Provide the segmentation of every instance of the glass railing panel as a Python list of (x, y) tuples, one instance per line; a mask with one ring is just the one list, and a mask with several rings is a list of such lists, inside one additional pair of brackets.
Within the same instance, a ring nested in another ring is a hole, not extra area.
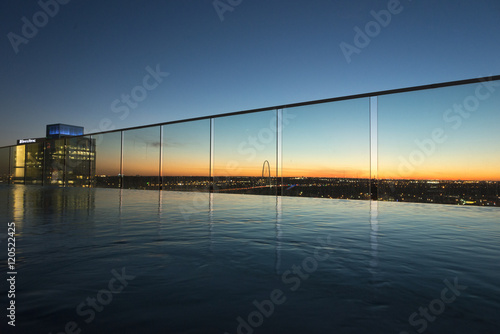
[(11, 182), (15, 184), (24, 184), (25, 176), (25, 163), (26, 145), (18, 145), (13, 147), (10, 153), (10, 168), (12, 177)]
[(159, 189), (160, 183), (159, 177), (160, 173), (159, 167), (160, 159), (160, 150), (161, 142), (159, 126), (123, 131), (123, 188), (134, 189)]
[(162, 126), (163, 141), (162, 166), (162, 189), (167, 190), (190, 191), (208, 191), (210, 183), (210, 119), (197, 121), (177, 123)]
[(43, 176), (44, 154), (44, 143), (34, 143), (32, 144), (27, 144), (25, 147), (26, 154), (25, 163), (25, 180), (26, 184), (36, 184), (43, 185)]
[(8, 184), (10, 179), (10, 153), (11, 147), (3, 147), (5, 148), (0, 148), (0, 184)]
[(67, 186), (88, 187), (91, 185), (91, 179), (95, 173), (95, 166), (93, 163), (95, 155), (95, 149), (94, 140), (89, 136), (85, 136), (81, 137), (66, 138), (66, 170)]
[(378, 158), (379, 200), (453, 204), (462, 204), (500, 206), (499, 192), (500, 170), (500, 132), (498, 128), (500, 121), (500, 82), (496, 81), (455, 86), (381, 96), (378, 99)]
[(65, 139), (56, 139), (54, 140), (48, 140), (45, 142), (44, 159), (44, 168), (43, 166), (44, 174), (44, 185), (50, 185), (65, 186), (66, 177), (65, 173), (66, 169), (66, 161), (65, 157), (66, 151)]
[(283, 195), (294, 196), (351, 199), (370, 199), (370, 127), (369, 98), (358, 99), (310, 105), (291, 108), (283, 110), (282, 125), (283, 132), (282, 159), (282, 173)]
[(277, 112), (274, 110), (261, 112), (216, 118), (214, 121), (213, 170), (214, 181), (213, 186), (215, 192), (234, 193), (244, 193), (268, 195), (275, 195), (277, 191), (276, 183), (277, 157), (277, 129), (276, 124)]
[(96, 135), (92, 135), (91, 145), (95, 145), (94, 152), (94, 162), (91, 161), (91, 164), (95, 165), (94, 177), (91, 184), (96, 187), (113, 188), (121, 188), (121, 151), (122, 147), (121, 138), (121, 132), (112, 132)]

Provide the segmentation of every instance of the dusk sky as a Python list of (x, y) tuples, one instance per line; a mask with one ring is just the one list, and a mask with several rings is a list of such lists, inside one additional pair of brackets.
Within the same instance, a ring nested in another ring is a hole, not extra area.
[[(3, 64), (0, 79), (2, 121), (0, 127), (0, 146), (15, 144), (16, 139), (45, 136), (45, 124), (62, 123), (84, 126), (87, 133), (326, 98), (500, 74), (500, 25), (500, 2), (494, 0), (396, 1), (264, 1), (257, 0), (183, 1), (73, 1), (55, 6), (55, 0), (29, 1), (2, 1), (0, 27), (4, 37), (0, 49)], [(366, 176), (369, 151), (363, 145), (362, 156), (349, 155), (348, 150), (341, 151), (339, 155), (356, 165), (352, 171), (338, 163), (330, 174)], [(308, 176), (323, 168), (320, 162), (309, 173), (299, 164), (294, 165), (293, 154), (287, 156), (285, 141), (283, 166), (303, 171)], [(372, 31), (368, 42), (355, 38), (359, 29), (366, 31), (378, 15), (379, 31)], [(382, 113), (387, 130), (397, 128), (402, 121)], [(356, 131), (364, 131), (368, 128), (366, 113), (359, 121)], [(360, 145), (370, 141), (368, 135), (350, 143)], [(214, 169), (229, 156), (216, 155)], [(216, 142), (235, 129), (228, 129), (215, 136)], [(257, 165), (268, 156), (261, 151)], [(352, 114), (339, 117), (347, 122)], [(314, 121), (301, 123), (314, 126)], [(436, 127), (429, 123), (424, 129)], [(390, 13), (390, 19), (382, 13)]]
[[(486, 86), (480, 83), (382, 96), (378, 98), (378, 177), (383, 178), (440, 179), (485, 180), (500, 180), (500, 143), (500, 82), (496, 81), (493, 86)], [(495, 91), (490, 94), (488, 88)]]

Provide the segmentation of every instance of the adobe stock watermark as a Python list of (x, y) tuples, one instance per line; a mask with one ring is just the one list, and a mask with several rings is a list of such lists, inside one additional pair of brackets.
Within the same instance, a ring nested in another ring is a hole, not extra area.
[[(443, 282), (445, 283), (446, 287), (441, 290), (440, 298), (436, 298), (429, 303), (428, 307), (419, 307), (418, 311), (411, 314), (408, 319), (409, 323), (412, 327), (418, 327), (417, 332), (422, 334), (428, 327), (428, 322), (434, 322), (440, 314), (441, 315), (445, 310), (447, 305), (454, 302), (463, 290), (467, 289), (467, 286), (459, 285), (457, 276), (455, 277), (452, 285), (446, 278)], [(411, 334), (408, 332), (402, 331), (398, 334)]]
[(8, 32), (7, 37), (16, 55), (20, 52), (19, 47), (22, 44), (26, 44), (38, 34), (39, 30), (47, 25), (49, 21), (49, 18), (54, 18), (59, 13), (61, 5), (69, 4), (70, 0), (39, 0), (38, 4), (41, 10), (36, 12), (32, 15), (31, 20), (24, 16), (21, 18), (22, 24), (20, 35), (13, 32)]
[[(110, 105), (110, 108), (113, 113), (118, 115), (119, 120), (125, 120), (129, 115), (131, 110), (136, 109), (139, 105), (142, 102), (147, 98), (149, 93), (159, 87), (159, 86), (170, 73), (161, 71), (160, 64), (156, 64), (155, 70), (148, 65), (145, 69), (146, 74), (143, 76), (141, 84), (134, 86), (130, 91), (130, 93), (125, 93), (121, 94), (120, 98), (113, 100)], [(99, 123), (99, 128), (91, 131), (90, 133), (95, 133), (100, 132), (111, 131), (115, 129), (115, 126), (110, 118), (102, 118)]]
[[(108, 282), (107, 289), (102, 289), (98, 291), (95, 297), (88, 297), (77, 306), (76, 310), (76, 314), (82, 318), (81, 320), (86, 324), (92, 323), (96, 316), (96, 312), (102, 312), (106, 306), (110, 304), (113, 300), (114, 296), (120, 293), (128, 286), (129, 282), (137, 277), (126, 273), (125, 267), (123, 267), (120, 273), (114, 269), (111, 272), (113, 276)], [(55, 333), (53, 334), (78, 334), (82, 332), (81, 326), (75, 321), (70, 321), (65, 324), (63, 331)], [(52, 332), (48, 333), (52, 334)]]
[(243, 1), (244, 0), (214, 0), (212, 4), (221, 22), (225, 21), (224, 20), (224, 13), (228, 12), (233, 12), (235, 7), (239, 6)]
[[(255, 160), (258, 151), (262, 151), (269, 145), (274, 143), (277, 131), (279, 131), (278, 127), (281, 126), (281, 132), (288, 125), (290, 124), (291, 120), (295, 119), (296, 115), (289, 113), (287, 109), (283, 109), (281, 121), (281, 124), (276, 125), (276, 118), (272, 117), (269, 122), (269, 126), (260, 129), (256, 136), (249, 135), (245, 141), (241, 142), (238, 146), (237, 151), (241, 156), (245, 156), (245, 160), (249, 162)], [(226, 168), (227, 171), (232, 171), (237, 173), (240, 171), (239, 162), (235, 160), (232, 160), (227, 163)]]
[[(272, 117), (269, 121), (268, 126), (260, 129), (257, 133), (248, 135), (247, 139), (239, 143), (237, 147), (237, 153), (249, 162), (255, 161), (258, 152), (262, 152), (270, 145), (275, 145), (275, 141), (277, 132), (281, 131), (295, 119), (296, 115), (289, 113), (285, 108), (282, 112), (281, 123), (277, 125), (277, 121), (276, 117)], [(192, 205), (184, 205), (179, 207), (185, 221), (188, 222), (191, 215), (204, 209), (209, 198), (209, 193), (205, 192), (198, 192), (193, 196)], [(233, 175), (237, 175), (241, 171), (240, 162), (236, 160), (231, 160), (226, 163), (224, 171), (220, 175), (214, 176), (214, 181), (215, 181), (221, 178), (229, 178)], [(213, 183), (214, 190), (217, 190), (216, 182)]]
[[(464, 119), (468, 119), (473, 113), (477, 111), (481, 103), (491, 97), (491, 96), (500, 85), (500, 81), (483, 81), (476, 86), (474, 93), (464, 98), (461, 103), (456, 103), (450, 108), (444, 111), (442, 118), (445, 123), (451, 123), (452, 130), (458, 130), (462, 125)], [(406, 157), (401, 155), (398, 157), (399, 161), (398, 172), (400, 176), (414, 172), (416, 167), (421, 165), (425, 162), (427, 157), (429, 157), (435, 153), (437, 147), (447, 141), (448, 135), (443, 127), (437, 127), (431, 131), (430, 136), (421, 140), (417, 139), (413, 142), (418, 146)]]
[[(303, 259), (300, 265), (293, 264), (290, 269), (284, 271), (281, 277), (281, 282), (292, 292), (297, 291), (303, 282), (309, 278), (318, 268), (320, 263), (326, 260), (330, 257), (331, 248), (334, 244), (330, 234), (329, 236), (322, 240), (318, 237), (317, 241), (321, 245), (315, 248), (314, 254)], [(269, 293), (269, 299), (265, 299), (261, 301), (254, 300), (252, 304), (255, 309), (248, 314), (245, 318), (239, 316), (235, 319), (238, 323), (236, 330), (236, 334), (253, 334), (254, 330), (263, 325), (265, 320), (273, 315), (277, 306), (281, 305), (287, 301), (285, 292), (282, 289), (276, 288)], [(227, 331), (223, 334), (229, 334)]]
[(355, 34), (353, 40), (353, 45), (342, 41), (339, 46), (348, 64), (352, 63), (352, 58), (353, 54), (360, 54), (362, 50), (366, 48), (371, 42), (375, 38), (381, 33), (382, 29), (387, 27), (391, 22), (393, 16), (401, 13), (404, 9), (399, 0), (389, 0), (387, 4), (387, 9), (383, 9), (377, 12), (373, 10), (369, 14), (375, 19), (366, 23), (363, 30), (357, 26), (354, 27)]

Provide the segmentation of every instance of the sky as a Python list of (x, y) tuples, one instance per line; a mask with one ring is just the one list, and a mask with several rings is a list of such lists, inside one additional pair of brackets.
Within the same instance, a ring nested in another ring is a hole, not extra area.
[[(500, 140), (500, 82), (496, 81), (492, 87), (479, 83), (397, 94), (378, 97), (378, 132), (377, 145), (378, 149), (377, 160), (379, 178), (386, 178), (486, 180), (500, 180), (500, 148), (497, 144)], [(495, 91), (490, 92), (488, 88)]]
[[(495, 0), (475, 1), (471, 0), (333, 1), (193, 0), (173, 1), (95, 1), (61, 0), (23, 1), (5, 0), (0, 5), (0, 31), (3, 36), (0, 46), (0, 56), (4, 65), (0, 70), (0, 110), (2, 117), (0, 128), (0, 146), (11, 145), (21, 138), (45, 137), (45, 124), (64, 123), (83, 126), (88, 133), (327, 98), (500, 74), (500, 25), (500, 3)], [(402, 120), (381, 114), (386, 120), (387, 128), (397, 128)], [(351, 175), (366, 175), (365, 167), (354, 170)], [(216, 163), (225, 159), (222, 154), (214, 159)], [(359, 30), (367, 34), (365, 39), (359, 37)], [(290, 152), (288, 164), (292, 164), (293, 156)], [(366, 127), (363, 117), (360, 128)], [(299, 164), (293, 168), (305, 170)], [(314, 169), (321, 169), (321, 161)]]

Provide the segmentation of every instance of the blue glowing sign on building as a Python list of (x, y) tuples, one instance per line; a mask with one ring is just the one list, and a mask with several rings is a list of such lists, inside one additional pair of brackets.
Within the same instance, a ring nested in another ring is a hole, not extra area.
[(46, 130), (46, 137), (48, 138), (55, 139), (60, 138), (66, 136), (78, 136), (83, 135), (84, 129), (83, 127), (75, 126), (64, 124), (50, 124), (52, 125), (47, 125)]

